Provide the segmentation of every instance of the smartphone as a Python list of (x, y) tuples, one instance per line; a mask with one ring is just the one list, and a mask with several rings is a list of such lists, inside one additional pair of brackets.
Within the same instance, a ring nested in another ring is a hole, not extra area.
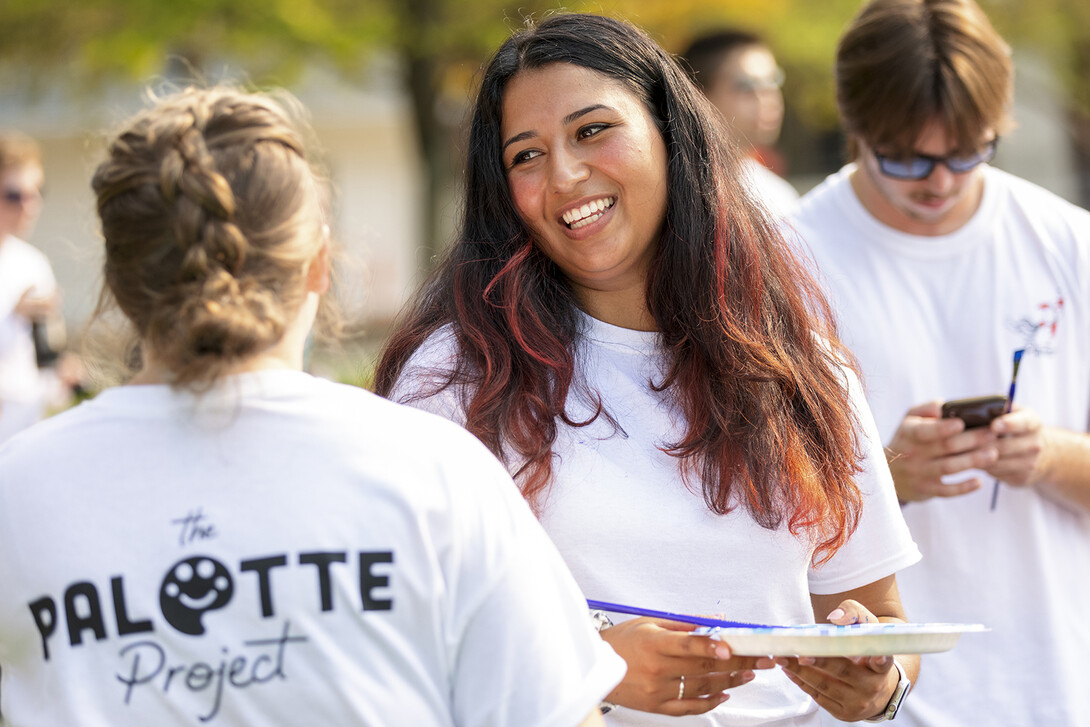
[(942, 418), (961, 418), (965, 423), (966, 429), (988, 426), (994, 419), (1000, 416), (1005, 412), (1007, 400), (1005, 396), (993, 395), (947, 401), (942, 406)]

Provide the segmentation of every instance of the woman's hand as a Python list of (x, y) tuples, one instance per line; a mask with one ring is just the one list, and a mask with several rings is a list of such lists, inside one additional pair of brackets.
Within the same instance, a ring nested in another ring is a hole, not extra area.
[(723, 703), (728, 697), (725, 690), (745, 684), (754, 678), (754, 669), (770, 668), (775, 665), (769, 657), (733, 657), (726, 643), (710, 637), (692, 635), (693, 625), (652, 618), (636, 618), (600, 631), (601, 635), (627, 663), (628, 670), (624, 679), (606, 699), (611, 702), (633, 709), (676, 716), (706, 713)]
[[(849, 722), (876, 717), (887, 706), (899, 680), (899, 674), (893, 666), (893, 656), (819, 658), (813, 657), (778, 657), (775, 662), (782, 667), (788, 678), (816, 701), (823, 708), (838, 719)], [(828, 615), (829, 622), (839, 625), (862, 623), (877, 623), (879, 619), (857, 601), (845, 600)]]

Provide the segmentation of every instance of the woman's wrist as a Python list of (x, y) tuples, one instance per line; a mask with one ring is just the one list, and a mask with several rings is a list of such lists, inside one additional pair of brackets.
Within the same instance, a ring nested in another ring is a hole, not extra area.
[(897, 680), (890, 696), (882, 710), (876, 716), (862, 720), (869, 723), (884, 722), (895, 718), (904, 702), (911, 688), (912, 684), (904, 668), (898, 660), (893, 658), (893, 667), (890, 671), (896, 674)]

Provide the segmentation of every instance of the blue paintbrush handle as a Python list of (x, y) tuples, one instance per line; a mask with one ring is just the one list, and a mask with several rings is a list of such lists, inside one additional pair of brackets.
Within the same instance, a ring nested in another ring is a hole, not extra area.
[(1017, 376), (1020, 363), (1026, 349), (1019, 349), (1014, 352), (1013, 359), (1013, 371), (1006, 404), (1005, 409), (1005, 413), (1009, 413), (1012, 409), (1016, 387)]
[[(1013, 358), (1013, 371), (1004, 413), (1010, 413), (1012, 410), (1016, 387), (1017, 375), (1021, 361), (1026, 349), (1019, 349), (1014, 351)], [(996, 479), (993, 485), (993, 491), (991, 499), (990, 509), (994, 511), (996, 509), (997, 499), (999, 492), (1000, 481)]]
[(658, 618), (711, 627), (738, 628), (771, 628), (766, 625), (733, 621), (647, 609), (632, 606), (588, 599), (587, 603), (589, 608), (603, 611)]

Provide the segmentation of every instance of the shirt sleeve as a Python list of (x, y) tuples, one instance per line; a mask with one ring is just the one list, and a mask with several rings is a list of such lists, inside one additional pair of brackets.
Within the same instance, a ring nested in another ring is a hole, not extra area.
[(412, 355), (399, 376), (388, 396), (391, 401), (429, 412), (464, 426), (465, 422), (464, 389), (460, 385), (447, 383), (455, 366), (457, 351), (457, 341), (449, 325), (430, 336)]
[[(457, 577), (455, 609), (450, 620), (459, 639), (454, 667), (453, 706), (456, 724), (482, 727), (575, 725), (587, 716), (622, 679), (626, 667), (622, 659), (603, 641), (592, 627), (584, 597), (556, 549), (501, 466), (481, 447), (482, 460), (489, 460), (476, 470), (481, 487), (464, 484), (455, 490), (456, 530), (467, 543)], [(476, 488), (480, 497), (475, 503), (465, 496)]]

